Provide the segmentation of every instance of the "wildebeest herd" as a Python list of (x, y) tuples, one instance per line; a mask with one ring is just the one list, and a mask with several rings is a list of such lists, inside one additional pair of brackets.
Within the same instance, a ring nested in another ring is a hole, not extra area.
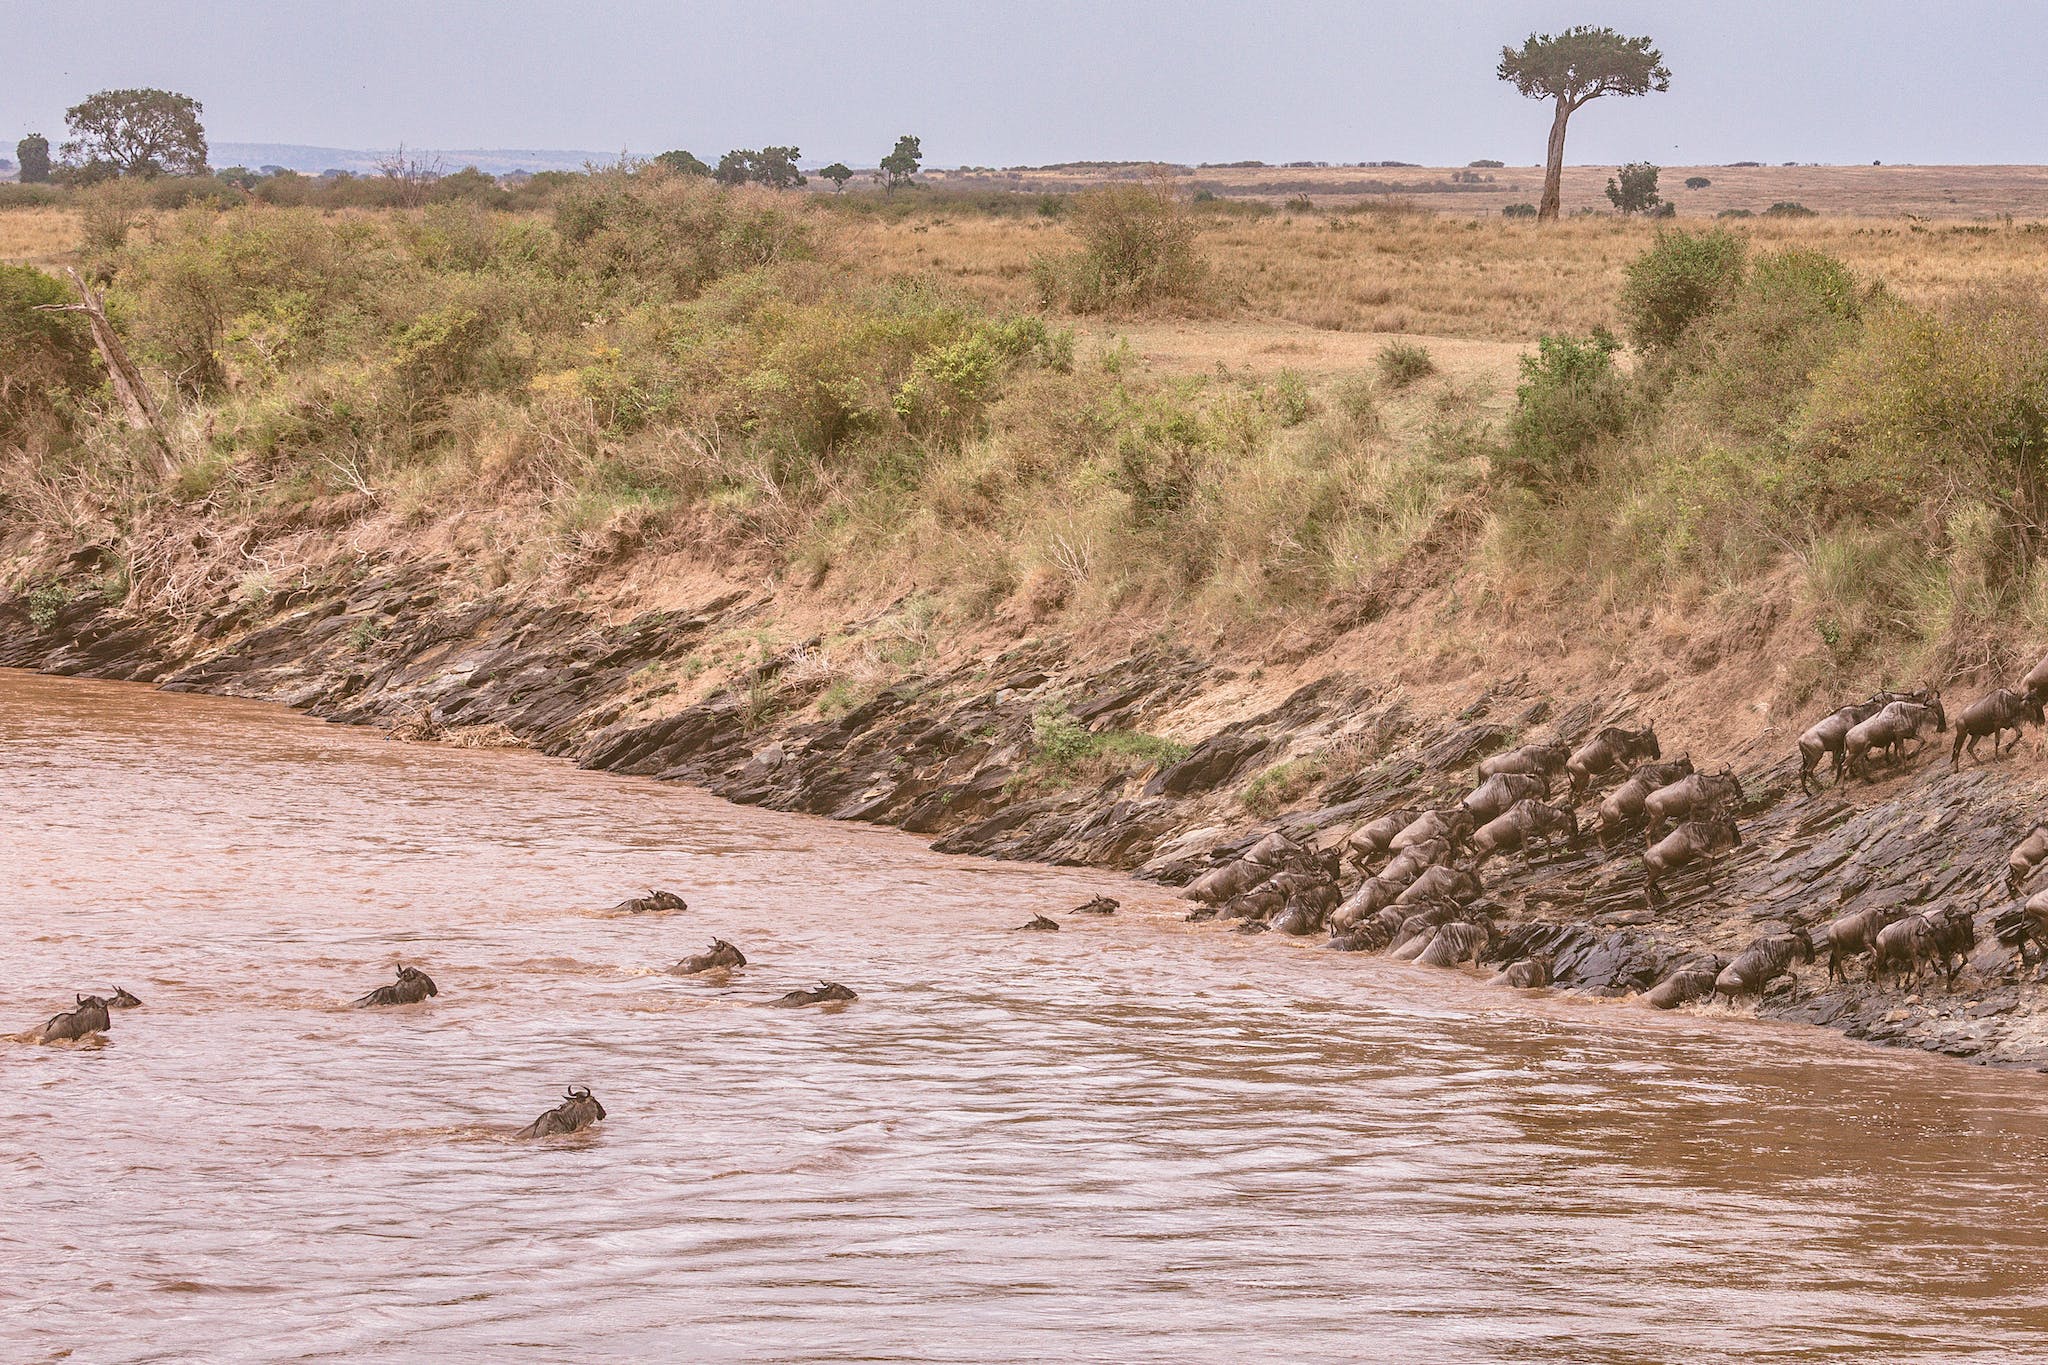
[[(110, 1031), (112, 1010), (140, 1007), (143, 1001), (119, 987), (111, 996), (77, 995), (73, 1008), (16, 1037), (21, 1041), (35, 1043), (73, 1042)], [(562, 1102), (517, 1132), (520, 1139), (575, 1133), (607, 1117), (605, 1110), (588, 1089), (571, 1086)], [(436, 983), (426, 972), (413, 965), (400, 965), (393, 980), (353, 1000), (350, 1007), (360, 1009), (416, 1005), (441, 994)], [(748, 965), (741, 950), (722, 939), (714, 939), (706, 952), (684, 958), (666, 970), (668, 975), (689, 976), (728, 971)], [(855, 991), (839, 983), (826, 981), (813, 988), (798, 988), (766, 1003), (784, 1008), (823, 1004), (842, 1004), (859, 999)], [(613, 907), (612, 914), (643, 914), (687, 911), (685, 898), (671, 891), (651, 890), (646, 896), (630, 898)], [(1079, 909), (1078, 913), (1109, 913), (1117, 903), (1100, 896)]]
[[(1482, 760), (1470, 790), (1453, 804), (1388, 810), (1334, 841), (1299, 842), (1275, 831), (1193, 881), (1183, 893), (1197, 904), (1188, 919), (1235, 921), (1240, 932), (1327, 933), (1330, 947), (1448, 966), (1511, 958), (1491, 980), (1516, 987), (1550, 985), (1552, 961), (1540, 951), (1514, 957), (1516, 940), (1502, 932), (1503, 909), (1487, 899), (1483, 873), (1490, 860), (1517, 853), (1526, 861), (1594, 839), (1605, 857), (1628, 837), (1639, 836), (1645, 905), (1653, 911), (1669, 901), (1662, 883), (1676, 872), (1742, 846), (1743, 781), (1732, 771), (1698, 772), (1688, 756), (1665, 760), (1655, 729), (1608, 726), (1580, 744), (1532, 743)], [(1894, 906), (1845, 915), (1816, 932), (1797, 928), (1766, 934), (1731, 957), (1702, 953), (1678, 963), (1644, 997), (1664, 1009), (1699, 998), (1756, 996), (1775, 978), (1827, 951), (1830, 977), (1846, 980), (1849, 959), (1868, 953), (1872, 982), (1933, 969), (1951, 985), (1978, 939), (1974, 918), (1967, 909)], [(1838, 781), (1875, 778), (1880, 764), (1903, 765), (1952, 725), (1938, 693), (1885, 691), (1837, 710), (1798, 736), (1800, 787), (1814, 793), (1825, 761)], [(2043, 726), (2048, 687), (2047, 657), (2015, 689), (1997, 688), (1956, 715), (1950, 769), (1977, 755), (1978, 741), (1991, 737), (1996, 758), (2027, 724)], [(2030, 944), (2048, 959), (2048, 890), (1994, 920), (1999, 939), (2017, 947), (2024, 965)], [(2015, 895), (2048, 859), (2048, 823), (2042, 823), (2011, 853), (2007, 880)], [(1586, 829), (1580, 807), (1597, 796)]]

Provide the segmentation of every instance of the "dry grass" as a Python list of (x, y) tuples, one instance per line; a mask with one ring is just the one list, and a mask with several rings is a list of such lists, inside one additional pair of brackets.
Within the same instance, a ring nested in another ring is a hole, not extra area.
[(31, 265), (46, 268), (58, 265), (78, 245), (79, 231), (78, 216), (70, 210), (59, 208), (26, 208), (0, 212), (0, 264)]

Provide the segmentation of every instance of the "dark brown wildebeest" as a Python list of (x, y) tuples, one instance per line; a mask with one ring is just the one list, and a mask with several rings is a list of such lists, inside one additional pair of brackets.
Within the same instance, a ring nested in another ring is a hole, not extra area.
[(1390, 851), (1398, 854), (1413, 844), (1440, 839), (1455, 847), (1469, 839), (1477, 823), (1470, 812), (1461, 807), (1450, 807), (1443, 809), (1426, 811), (1392, 837), (1388, 846)]
[(1931, 693), (1881, 691), (1865, 701), (1844, 706), (1817, 722), (1802, 733), (1797, 742), (1801, 757), (1801, 790), (1810, 793), (1820, 760), (1830, 754), (1833, 758), (1833, 777), (1839, 782), (1845, 774), (1844, 742), (1849, 732), (1858, 724), (1875, 716), (1893, 701), (1926, 702)]
[(563, 1103), (548, 1111), (514, 1135), (521, 1139), (536, 1138), (577, 1132), (607, 1117), (606, 1111), (587, 1088), (569, 1087)]
[(1744, 794), (1740, 781), (1730, 769), (1717, 774), (1694, 774), (1651, 793), (1644, 802), (1643, 811), (1646, 818), (1648, 838), (1656, 838), (1665, 823), (1699, 815), (1709, 811), (1730, 812), (1742, 802)]
[(1923, 960), (1931, 963), (1941, 971), (1949, 988), (1953, 988), (1956, 977), (1978, 939), (1973, 915), (1965, 908), (1953, 907), (1909, 916), (1881, 929), (1876, 936), (1871, 968), (1871, 982), (1879, 982), (1888, 969), (1896, 969), (1917, 981)]
[(673, 892), (662, 890), (650, 890), (646, 896), (630, 898), (613, 907), (613, 913), (629, 913), (636, 914), (677, 912), (686, 911), (688, 907), (683, 897)]
[(1719, 956), (1707, 956), (1684, 963), (1670, 972), (1644, 995), (1645, 1002), (1655, 1008), (1668, 1010), (1713, 992), (1720, 973), (1727, 964)]
[(1657, 885), (1663, 876), (1713, 854), (1741, 846), (1740, 836), (1733, 820), (1724, 816), (1716, 816), (1704, 819), (1686, 821), (1647, 850), (1643, 856), (1646, 904), (1653, 907), (1665, 900)]
[(1829, 948), (1829, 979), (1847, 980), (1846, 963), (1848, 959), (1873, 947), (1878, 933), (1883, 929), (1912, 913), (1904, 906), (1887, 906), (1867, 909), (1840, 916), (1825, 926), (1821, 935)]
[(1293, 936), (1305, 936), (1322, 930), (1342, 898), (1339, 888), (1333, 881), (1323, 881), (1290, 893), (1282, 911), (1271, 918), (1271, 925), (1277, 931)]
[(1604, 848), (1612, 835), (1624, 829), (1641, 817), (1645, 803), (1651, 794), (1694, 774), (1693, 765), (1687, 756), (1667, 762), (1649, 762), (1638, 765), (1626, 780), (1603, 799), (1598, 811), (1598, 835)]
[(854, 991), (838, 983), (826, 981), (814, 988), (791, 990), (770, 1004), (779, 1007), (801, 1007), (823, 1003), (850, 1002), (858, 998)]
[(1553, 963), (1550, 955), (1538, 954), (1510, 964), (1489, 980), (1489, 984), (1500, 985), (1517, 988), (1538, 988), (1548, 986), (1553, 982)]
[(668, 974), (680, 976), (693, 975), (711, 971), (744, 967), (748, 963), (743, 953), (734, 945), (722, 939), (714, 938), (706, 952), (684, 958), (668, 969)]
[(2039, 945), (2048, 945), (2048, 890), (2035, 894), (2016, 910), (2000, 915), (1997, 920), (2002, 936), (2016, 947), (2018, 954), (2018, 965), (2023, 969), (2029, 965), (2027, 949), (2030, 942)]
[(1221, 904), (1255, 888), (1273, 876), (1278, 869), (1239, 858), (1202, 874), (1182, 891), (1184, 898), (1207, 904)]
[(1495, 942), (1495, 933), (1490, 923), (1460, 920), (1447, 923), (1438, 928), (1426, 947), (1414, 960), (1420, 965), (1443, 967), (1455, 966), (1467, 961), (1477, 961)]
[(1754, 942), (1717, 974), (1714, 984), (1715, 993), (1732, 998), (1748, 994), (1759, 994), (1769, 981), (1784, 973), (1796, 959), (1811, 964), (1815, 959), (1815, 949), (1810, 935), (1802, 929), (1794, 929), (1789, 932), (1767, 936)]
[(1478, 779), (1482, 781), (1497, 774), (1510, 773), (1556, 777), (1563, 773), (1571, 752), (1570, 747), (1563, 743), (1524, 745), (1514, 750), (1483, 759), (1478, 766)]
[(124, 988), (117, 987), (114, 994), (106, 999), (107, 1008), (118, 1009), (138, 1008), (142, 1006), (143, 1002)]
[(1568, 807), (1524, 799), (1504, 814), (1479, 829), (1472, 837), (1473, 866), (1475, 870), (1493, 855), (1528, 848), (1538, 842), (1548, 845), (1561, 833), (1570, 841), (1578, 838), (1579, 828), (1575, 813)]
[(1391, 941), (1390, 933), (1377, 918), (1367, 918), (1357, 923), (1347, 932), (1340, 934), (1333, 931), (1328, 947), (1340, 951), (1365, 952), (1375, 952), (1387, 947)]
[(1393, 904), (1399, 906), (1412, 904), (1424, 900), (1441, 899), (1467, 905), (1478, 897), (1484, 890), (1480, 879), (1474, 872), (1446, 864), (1435, 864), (1426, 869), (1394, 898)]
[(2014, 734), (2016, 748), (2025, 723), (2044, 725), (2043, 702), (2025, 694), (2005, 689), (1999, 689), (1971, 703), (1960, 712), (1955, 722), (1955, 735), (1951, 754), (1952, 771), (1959, 770), (1960, 760), (1965, 752), (1974, 758), (1975, 744), (1987, 733), (1994, 738), (1994, 758), (1999, 756), (2003, 731), (2010, 729)]
[(2048, 857), (2048, 824), (2036, 823), (2010, 853), (2008, 860), (2007, 884), (2011, 891), (2018, 892)]
[(1354, 830), (1345, 842), (1348, 859), (1356, 866), (1362, 868), (1372, 859), (1387, 853), (1392, 839), (1423, 813), (1419, 808), (1402, 807), (1385, 813)]
[(414, 1004), (439, 994), (436, 985), (425, 973), (414, 967), (400, 966), (393, 983), (377, 988), (353, 1001), (353, 1008), (367, 1008)]
[(2022, 680), (2021, 691), (2038, 702), (2048, 702), (2048, 657), (2044, 657)]
[(1603, 729), (1590, 741), (1573, 751), (1566, 763), (1572, 799), (1576, 803), (1595, 780), (1622, 765), (1640, 760), (1661, 758), (1661, 750), (1652, 725), (1635, 732), (1618, 726), (1610, 726)]
[(50, 1043), (76, 1040), (90, 1034), (106, 1032), (110, 1027), (107, 999), (98, 996), (76, 995), (74, 1009), (56, 1015), (28, 1035), (30, 1041), (37, 1043)]
[(1438, 929), (1449, 923), (1465, 919), (1468, 913), (1465, 908), (1449, 901), (1433, 901), (1411, 908), (1392, 937), (1393, 947), (1390, 955), (1399, 960), (1415, 960), (1428, 948)]
[(1097, 895), (1086, 902), (1072, 909), (1069, 913), (1079, 915), (1113, 915), (1120, 907), (1120, 901), (1105, 895)]
[(1439, 838), (1411, 845), (1394, 858), (1377, 876), (1367, 879), (1338, 908), (1332, 917), (1334, 932), (1346, 932), (1360, 919), (1393, 902), (1399, 893), (1419, 878), (1428, 868), (1447, 863), (1451, 852), (1449, 842)]
[(1034, 914), (1033, 918), (1025, 924), (1016, 927), (1018, 931), (1035, 931), (1039, 932), (1058, 931), (1060, 927), (1057, 922), (1042, 914)]
[(1502, 773), (1491, 776), (1463, 798), (1460, 804), (1480, 823), (1494, 819), (1522, 799), (1549, 799), (1549, 778), (1539, 774)]
[(1867, 777), (1867, 762), (1873, 751), (1884, 750), (1890, 760), (1899, 760), (1902, 743), (1916, 740), (1914, 755), (1925, 745), (1922, 733), (1931, 720), (1935, 733), (1946, 733), (1948, 726), (1940, 698), (1936, 693), (1926, 704), (1904, 701), (1890, 702), (1875, 715), (1853, 726), (1843, 740), (1843, 757), (1848, 773)]

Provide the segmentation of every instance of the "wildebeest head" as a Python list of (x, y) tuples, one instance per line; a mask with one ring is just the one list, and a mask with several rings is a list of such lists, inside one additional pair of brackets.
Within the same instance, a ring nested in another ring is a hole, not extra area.
[(587, 1088), (572, 1087), (565, 1089), (565, 1098), (570, 1104), (580, 1107), (587, 1106), (593, 1113), (593, 1121), (605, 1118), (607, 1115), (601, 1103), (595, 1100), (591, 1091)]
[(410, 966), (402, 966), (397, 969), (396, 980), (402, 984), (422, 984), (428, 996), (438, 995), (438, 989), (422, 970)]
[(142, 1005), (141, 1000), (122, 987), (116, 987), (114, 994), (105, 1001), (109, 1008), (136, 1008)]
[(1945, 733), (1948, 728), (1945, 712), (1939, 694), (1935, 693), (1930, 695), (1929, 699), (1926, 704), (1933, 714), (1936, 722), (1936, 733)]
[(1809, 965), (1815, 961), (1815, 948), (1810, 932), (1803, 928), (1795, 927), (1789, 932), (1801, 959)]
[(1651, 759), (1661, 759), (1661, 748), (1653, 725), (1644, 728), (1637, 736), (1638, 743)]

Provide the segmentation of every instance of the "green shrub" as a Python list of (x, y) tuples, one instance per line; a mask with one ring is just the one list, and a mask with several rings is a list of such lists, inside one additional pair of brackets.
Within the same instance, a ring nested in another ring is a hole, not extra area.
[(1619, 346), (1613, 337), (1601, 335), (1588, 340), (1559, 336), (1542, 337), (1536, 355), (1522, 357), (1516, 409), (1509, 422), (1501, 470), (1510, 480), (1548, 499), (1590, 479), (1596, 471), (1588, 456), (1599, 444), (1620, 434), (1628, 424), (1631, 406), (1626, 381), (1612, 363)]
[(1856, 336), (1864, 309), (1857, 282), (1844, 264), (1826, 253), (1796, 248), (1759, 257), (1748, 276), (1715, 314), (1701, 323), (1687, 339), (1683, 359), (1692, 372), (1683, 391), (1713, 423), (1751, 441), (1771, 442), (1805, 399), (1815, 372)]
[(1745, 208), (1731, 208), (1721, 210), (1715, 215), (1718, 220), (1738, 220), (1752, 218), (1756, 216), (1752, 210)]
[(1746, 247), (1742, 239), (1720, 228), (1703, 232), (1661, 231), (1653, 245), (1627, 267), (1621, 297), (1621, 310), (1627, 335), (1639, 349), (1651, 352), (1665, 351), (1676, 345), (1690, 325), (1724, 303), (1744, 278)]
[(1527, 203), (1517, 203), (1504, 206), (1501, 211), (1503, 216), (1509, 219), (1520, 219), (1535, 220), (1539, 215), (1539, 211), (1536, 205)]
[(1765, 210), (1762, 216), (1769, 218), (1805, 218), (1817, 216), (1817, 212), (1795, 201), (1777, 201)]
[(1169, 183), (1110, 185), (1073, 195), (1065, 217), (1081, 248), (1077, 253), (1063, 257), (1041, 257), (1033, 262), (1034, 280), (1044, 306), (1063, 306), (1079, 314), (1132, 309), (1195, 310), (1209, 305), (1214, 283), (1209, 266), (1196, 250), (1194, 221)]
[(1382, 348), (1377, 355), (1375, 364), (1382, 381), (1398, 391), (1435, 373), (1437, 368), (1428, 350), (1419, 344), (1402, 342), (1393, 342)]
[(1034, 712), (1032, 762), (1047, 777), (1057, 783), (1112, 780), (1176, 762), (1189, 751), (1186, 746), (1159, 737), (1128, 730), (1093, 732), (1080, 724), (1062, 703), (1046, 702)]
[(73, 301), (70, 290), (56, 278), (29, 267), (0, 265), (0, 444), (23, 442), (33, 430), (52, 435), (68, 424), (69, 400), (95, 388), (101, 380), (87, 326), (80, 314), (37, 310)]

